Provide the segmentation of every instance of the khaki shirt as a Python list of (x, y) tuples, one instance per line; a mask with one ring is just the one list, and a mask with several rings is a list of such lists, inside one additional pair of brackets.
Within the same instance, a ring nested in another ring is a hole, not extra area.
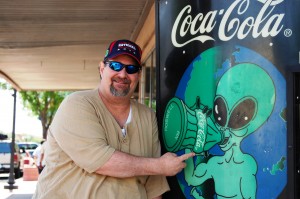
[(40, 176), (37, 184), (37, 188), (33, 198), (40, 199), (124, 199), (150, 199), (159, 196), (170, 189), (164, 176), (143, 176), (127, 178), (116, 178), (93, 173), (109, 160), (115, 150), (118, 150), (138, 156), (149, 157), (160, 157), (160, 144), (158, 136), (158, 131), (155, 113), (147, 107), (133, 101), (131, 102), (132, 112), (131, 122), (125, 126), (127, 133), (125, 137), (122, 134), (121, 128), (102, 102), (98, 94), (98, 89), (93, 90), (76, 92), (66, 98), (61, 104), (49, 129), (48, 134), (45, 151), (46, 166)]

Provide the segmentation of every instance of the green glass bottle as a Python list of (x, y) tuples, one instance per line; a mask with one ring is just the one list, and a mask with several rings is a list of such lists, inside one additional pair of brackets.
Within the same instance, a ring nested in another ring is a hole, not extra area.
[(167, 150), (169, 151), (176, 152), (183, 149), (190, 149), (194, 152), (198, 154), (208, 150), (218, 143), (221, 143), (223, 139), (223, 135), (215, 126), (211, 118), (210, 119), (211, 111), (207, 107), (202, 105), (199, 98), (196, 99), (195, 105), (189, 108), (185, 105), (183, 101), (175, 97), (170, 100), (167, 105), (165, 111), (163, 122), (163, 126), (162, 130), (164, 143)]

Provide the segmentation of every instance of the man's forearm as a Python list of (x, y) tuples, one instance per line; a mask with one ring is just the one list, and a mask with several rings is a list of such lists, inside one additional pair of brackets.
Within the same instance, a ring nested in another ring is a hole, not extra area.
[(113, 154), (111, 158), (101, 167), (95, 172), (102, 175), (120, 178), (132, 177), (135, 176), (158, 175), (171, 176), (175, 175), (183, 169), (186, 165), (185, 160), (194, 156), (194, 153), (190, 153), (179, 156), (173, 153), (169, 153), (169, 152), (165, 154), (159, 158), (152, 158), (140, 157), (121, 152), (116, 150)]
[(122, 178), (145, 175), (160, 175), (161, 173), (159, 172), (158, 163), (159, 160), (156, 158), (150, 158), (140, 157), (132, 155), (118, 151), (115, 151), (111, 158), (100, 168), (96, 171), (99, 174), (104, 175), (121, 178)]

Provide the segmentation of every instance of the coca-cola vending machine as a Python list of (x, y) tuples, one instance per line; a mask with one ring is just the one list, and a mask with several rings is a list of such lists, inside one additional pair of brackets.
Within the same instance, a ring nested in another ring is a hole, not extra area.
[(300, 139), (299, 117), (300, 85), (300, 13), (296, 10), (300, 8), (300, 0), (177, 0), (161, 0), (156, 2), (157, 82), (157, 114), (163, 153), (168, 151), (181, 155), (185, 153), (194, 152), (196, 156), (186, 161), (187, 166), (174, 177), (168, 177), (171, 191), (165, 194), (164, 198), (176, 199), (185, 198), (256, 198), (261, 199), (282, 198), (300, 198), (298, 190), (299, 185)]

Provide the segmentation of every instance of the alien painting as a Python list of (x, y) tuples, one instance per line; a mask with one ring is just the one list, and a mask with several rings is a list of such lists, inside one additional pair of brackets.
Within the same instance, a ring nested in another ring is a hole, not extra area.
[(286, 149), (286, 124), (285, 113), (286, 107), (285, 92), (285, 80), (275, 66), (269, 61), (257, 53), (241, 46), (236, 46), (225, 52), (224, 47), (217, 47), (206, 50), (193, 60), (182, 77), (175, 95), (169, 102), (165, 110), (162, 133), (165, 147), (168, 151), (176, 152), (178, 154), (188, 153), (192, 151), (196, 153), (195, 157), (186, 161), (187, 167), (177, 175), (178, 182), (186, 198), (278, 198), (285, 188), (287, 180)]

